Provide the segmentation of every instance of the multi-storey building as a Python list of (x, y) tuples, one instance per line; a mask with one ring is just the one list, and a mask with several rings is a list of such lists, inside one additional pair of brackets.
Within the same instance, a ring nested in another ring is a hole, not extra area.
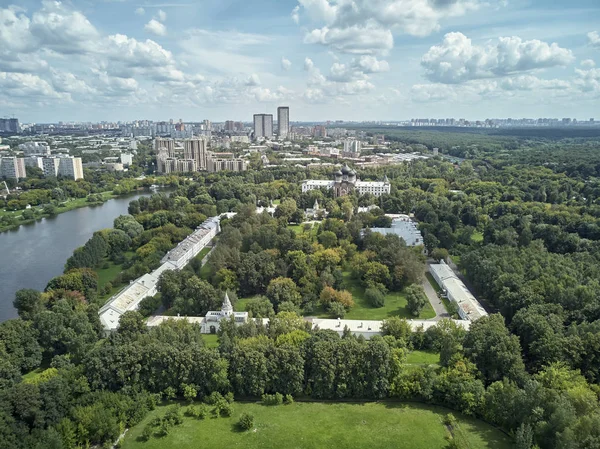
[(154, 148), (157, 153), (163, 148), (167, 150), (167, 153), (169, 157), (173, 157), (174, 156), (175, 148), (175, 142), (173, 139), (156, 137), (154, 144)]
[(0, 133), (7, 133), (16, 134), (20, 133), (21, 129), (20, 130), (19, 120), (16, 118), (10, 118), (6, 119), (0, 119)]
[(184, 142), (184, 152), (183, 152), (185, 160), (194, 160), (196, 164), (196, 170), (206, 170), (207, 150), (207, 140), (203, 138), (193, 138), (191, 139), (185, 139)]
[(23, 152), (25, 156), (31, 156), (35, 155), (50, 156), (51, 152), (50, 148), (46, 142), (26, 142), (18, 146), (19, 150)]
[(278, 135), (280, 139), (284, 139), (288, 137), (290, 131), (289, 122), (289, 107), (278, 107), (277, 111), (278, 131)]
[(261, 138), (265, 138), (269, 139), (273, 137), (273, 114), (256, 114), (253, 116), (254, 122), (254, 135), (255, 139)]
[(15, 179), (24, 178), (26, 177), (26, 172), (24, 160), (23, 158), (11, 157), (2, 157), (0, 160), (0, 177)]
[(83, 170), (82, 159), (69, 156), (63, 156), (61, 157), (48, 157), (42, 158), (42, 168), (44, 172), (44, 176), (62, 176), (74, 179), (74, 180), (83, 179)]
[(240, 159), (226, 159), (214, 158), (212, 157), (208, 159), (207, 169), (209, 172), (232, 171), (237, 172), (246, 171), (248, 168), (248, 162), (244, 160)]

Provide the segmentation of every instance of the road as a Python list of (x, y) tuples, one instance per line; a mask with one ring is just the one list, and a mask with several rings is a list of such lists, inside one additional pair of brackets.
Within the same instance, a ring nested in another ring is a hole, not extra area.
[(439, 298), (435, 290), (431, 285), (428, 279), (424, 275), (422, 285), (426, 295), (436, 314), (436, 317), (431, 320), (439, 321), (444, 318), (452, 318)]

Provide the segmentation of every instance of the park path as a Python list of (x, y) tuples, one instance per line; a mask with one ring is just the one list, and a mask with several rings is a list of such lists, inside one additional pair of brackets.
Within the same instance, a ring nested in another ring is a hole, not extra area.
[[(430, 320), (438, 321), (444, 318), (451, 318), (444, 305), (439, 298), (435, 289), (431, 285), (429, 281), (426, 276), (423, 276), (422, 286), (428, 299), (436, 314), (436, 317)], [(426, 272), (429, 272), (429, 262), (428, 260)]]

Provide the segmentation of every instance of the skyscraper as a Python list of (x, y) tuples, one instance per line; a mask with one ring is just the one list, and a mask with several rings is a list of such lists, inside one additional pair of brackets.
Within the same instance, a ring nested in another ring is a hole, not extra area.
[(207, 166), (206, 164), (207, 158), (207, 143), (206, 139), (202, 138), (194, 138), (190, 139), (184, 139), (184, 160), (194, 160), (196, 164), (196, 170), (206, 170)]
[(254, 114), (254, 134), (255, 140), (262, 137), (271, 139), (273, 135), (273, 114)]
[(278, 131), (278, 136), (283, 139), (289, 135), (289, 107), (278, 107), (277, 111)]

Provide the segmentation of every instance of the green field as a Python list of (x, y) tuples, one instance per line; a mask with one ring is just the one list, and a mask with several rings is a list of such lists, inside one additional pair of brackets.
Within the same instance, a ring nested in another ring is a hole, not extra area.
[[(145, 425), (154, 417), (164, 415), (166, 407), (160, 407), (148, 415), (142, 422), (127, 433), (122, 445), (122, 449), (154, 449), (173, 448), (182, 449), (211, 448), (312, 449), (328, 448), (343, 449), (384, 449), (395, 448), (418, 449), (442, 449), (449, 443), (446, 439), (448, 432), (442, 418), (451, 411), (444, 408), (412, 403), (381, 402), (377, 403), (300, 403), (270, 407), (254, 403), (234, 403), (234, 412), (231, 418), (209, 418), (202, 420), (185, 417), (182, 425), (171, 429), (167, 437), (153, 437), (146, 442), (137, 440)], [(506, 449), (514, 447), (509, 438), (498, 430), (482, 422), (455, 412), (458, 424), (454, 434), (470, 449)], [(254, 429), (244, 432), (238, 430), (236, 423), (243, 412), (254, 415)]]
[[(367, 301), (364, 295), (364, 289), (357, 280), (353, 279), (348, 271), (343, 272), (344, 279), (344, 283), (343, 287), (352, 293), (355, 305), (346, 315), (344, 319), (380, 320), (395, 316), (410, 319), (417, 318), (410, 314), (406, 308), (407, 300), (402, 292), (389, 292), (385, 297), (385, 307), (377, 308), (372, 307)], [(435, 312), (428, 301), (418, 317), (420, 319), (429, 319), (435, 317)], [(311, 315), (323, 318), (329, 318), (332, 316), (323, 310), (319, 310)]]
[(413, 350), (407, 356), (406, 363), (412, 365), (424, 365), (439, 364), (440, 360), (440, 355), (441, 354), (429, 351)]

